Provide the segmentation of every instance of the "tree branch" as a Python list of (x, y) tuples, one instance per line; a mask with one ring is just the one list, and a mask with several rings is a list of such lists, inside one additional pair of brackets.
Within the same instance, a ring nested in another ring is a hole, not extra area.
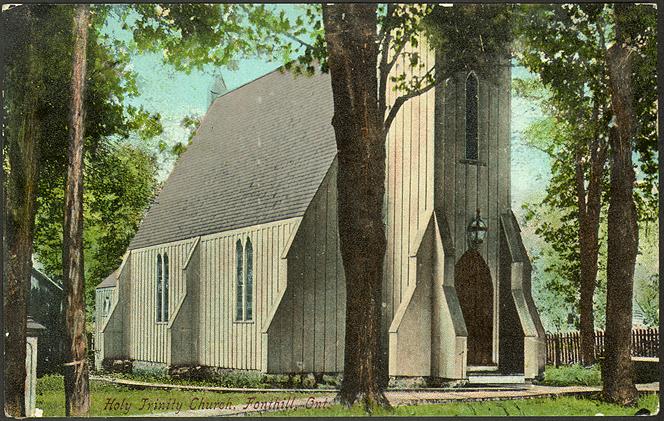
[[(434, 82), (421, 88), (413, 90), (397, 98), (394, 103), (384, 123), (384, 133), (388, 132), (390, 127), (398, 112), (405, 102), (412, 98), (416, 97), (425, 93), (436, 86), (440, 85), (443, 81), (442, 78), (435, 77)], [(434, 65), (425, 75), (425, 76), (429, 74), (436, 69)]]
[(382, 120), (383, 119), (387, 108), (386, 102), (387, 92), (387, 82), (390, 69), (388, 65), (388, 61), (389, 47), (392, 39), (391, 32), (387, 27), (386, 23), (394, 14), (396, 7), (394, 4), (388, 4), (387, 14), (382, 28), (380, 33), (382, 37), (381, 46), (379, 68), (378, 105), (378, 114)]

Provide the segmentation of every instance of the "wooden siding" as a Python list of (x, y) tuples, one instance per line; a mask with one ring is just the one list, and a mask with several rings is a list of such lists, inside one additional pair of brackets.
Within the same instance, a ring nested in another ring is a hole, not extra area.
[[(301, 218), (292, 218), (287, 220), (254, 226), (201, 237), (200, 244), (200, 260), (198, 320), (198, 361), (200, 365), (251, 370), (263, 370), (263, 342), (262, 327), (273, 306), (277, 304), (280, 293), (286, 286), (286, 279), (280, 274), (279, 265), (282, 251), (294, 228)], [(253, 321), (235, 322), (236, 273), (235, 252), (237, 239), (245, 242), (247, 238), (251, 239), (253, 249), (254, 269)]]
[[(387, 136), (385, 216), (387, 244), (383, 290), (384, 309), (382, 318), (383, 330), (383, 350), (387, 348), (387, 331), (409, 286), (416, 281), (413, 276), (417, 273), (410, 258), (419, 245), (415, 243), (417, 233), (423, 230), (428, 222), (426, 215), (430, 214), (434, 201), (434, 126), (435, 90), (431, 89), (426, 93), (406, 101), (394, 120)], [(408, 75), (422, 75), (435, 63), (435, 55), (423, 42), (416, 48), (406, 47), (419, 53), (423, 65), (423, 69), (405, 70)], [(403, 58), (398, 59), (393, 71), (394, 75), (401, 74), (408, 65)], [(391, 83), (388, 87), (388, 104), (392, 104), (401, 93), (394, 92)]]
[(509, 182), (510, 164), (510, 82), (511, 72), (508, 62), (502, 62), (495, 77), (488, 78), (478, 75), (479, 87), (478, 131), (479, 137), (479, 163), (465, 162), (465, 83), (468, 73), (459, 73), (447, 80), (445, 84), (436, 90), (436, 147), (436, 208), (443, 212), (448, 223), (453, 245), (455, 262), (459, 260), (468, 248), (466, 229), (474, 217), (477, 208), (481, 209), (481, 215), (488, 226), (487, 236), (479, 251), (489, 266), (494, 287), (493, 354), (495, 363), (498, 356), (498, 306), (499, 227), (501, 214), (510, 210), (510, 186)]
[(117, 295), (115, 287), (109, 287), (105, 288), (99, 288), (95, 290), (95, 339), (94, 344), (95, 366), (98, 370), (101, 369), (101, 361), (104, 357), (104, 339), (102, 333), (102, 329), (106, 323), (111, 313), (110, 309), (105, 314), (104, 309), (104, 302), (108, 297), (111, 301), (111, 305), (112, 307), (115, 303)]
[(131, 303), (129, 311), (129, 357), (136, 360), (170, 364), (171, 349), (168, 333), (168, 322), (156, 322), (156, 276), (157, 254), (168, 253), (170, 269), (169, 274), (169, 291), (168, 298), (169, 320), (174, 317), (174, 311), (184, 296), (185, 290), (185, 281), (182, 269), (195, 238), (131, 251), (131, 279), (129, 288), (130, 294), (129, 298)]
[(343, 358), (345, 327), (345, 283), (339, 248), (337, 229), (336, 194), (336, 171), (337, 165), (335, 160), (308, 208), (286, 253), (288, 283), (281, 302), (265, 331), (266, 341), (266, 371), (272, 373), (314, 372), (321, 373), (333, 373), (343, 371)]

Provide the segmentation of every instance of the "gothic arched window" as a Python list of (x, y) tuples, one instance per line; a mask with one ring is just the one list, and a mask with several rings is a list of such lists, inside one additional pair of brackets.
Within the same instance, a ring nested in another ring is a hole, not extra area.
[(479, 103), (478, 88), (478, 80), (475, 74), (471, 71), (466, 80), (466, 108), (465, 112), (466, 130), (466, 145), (465, 158), (469, 160), (478, 160), (478, 107)]
[(156, 281), (156, 317), (158, 323), (163, 321), (162, 313), (163, 293), (163, 287), (162, 264), (162, 259), (161, 254), (157, 254)]
[(163, 287), (162, 315), (162, 321), (167, 322), (169, 319), (169, 261), (167, 253), (164, 253), (163, 258), (163, 272), (164, 276)]
[(236, 320), (239, 321), (243, 320), (243, 294), (244, 296), (243, 287), (243, 248), (241, 240), (237, 240), (236, 245)]
[(252, 320), (253, 316), (253, 249), (251, 241), (248, 237), (247, 239), (245, 248), (246, 258), (246, 275), (244, 303), (245, 313), (245, 320)]

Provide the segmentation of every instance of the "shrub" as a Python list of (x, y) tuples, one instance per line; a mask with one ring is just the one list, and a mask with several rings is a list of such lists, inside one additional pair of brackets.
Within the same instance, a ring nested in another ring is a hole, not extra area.
[(576, 365), (555, 367), (551, 366), (546, 366), (544, 379), (541, 383), (545, 385), (554, 386), (599, 386), (602, 384), (601, 377), (601, 370), (599, 364), (594, 365), (590, 367), (586, 367), (576, 364)]

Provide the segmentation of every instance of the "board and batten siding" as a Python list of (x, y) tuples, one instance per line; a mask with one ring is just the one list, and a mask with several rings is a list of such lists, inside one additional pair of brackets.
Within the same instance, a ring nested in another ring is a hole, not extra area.
[[(427, 226), (434, 200), (434, 125), (435, 89), (431, 90), (405, 102), (393, 122), (388, 133), (386, 145), (386, 170), (385, 216), (387, 244), (383, 290), (384, 311), (382, 316), (383, 332), (383, 349), (387, 348), (387, 332), (402, 301), (408, 288), (415, 280), (410, 257), (420, 245), (415, 243), (417, 234)], [(418, 53), (423, 65), (423, 69), (410, 69), (407, 58), (403, 56), (398, 59), (392, 72), (393, 77), (406, 71), (407, 77), (422, 76), (435, 62), (435, 54), (423, 41), (415, 48), (408, 46), (409, 51)], [(387, 103), (391, 104), (403, 93), (393, 91), (391, 81), (388, 85)]]
[(95, 366), (98, 370), (101, 369), (101, 361), (104, 355), (104, 339), (102, 334), (102, 330), (111, 314), (112, 311), (104, 312), (104, 303), (107, 298), (111, 301), (111, 307), (115, 304), (117, 297), (116, 287), (107, 287), (105, 288), (97, 288), (95, 291), (95, 339), (94, 344)]
[(436, 147), (439, 152), (436, 159), (435, 202), (436, 209), (443, 212), (451, 234), (455, 261), (459, 260), (468, 248), (466, 230), (479, 208), (488, 228), (487, 237), (478, 250), (489, 266), (494, 287), (493, 296), (493, 356), (496, 363), (498, 355), (498, 304), (499, 249), (500, 219), (503, 214), (510, 211), (510, 107), (511, 71), (509, 61), (501, 61), (494, 75), (488, 77), (478, 74), (479, 93), (478, 122), (478, 164), (465, 161), (466, 136), (465, 103), (467, 72), (461, 72), (448, 79), (445, 84), (436, 89)]
[(270, 320), (264, 331), (266, 360), (264, 369), (269, 373), (337, 373), (343, 371), (343, 360), (345, 329), (345, 309), (346, 287), (339, 247), (337, 224), (337, 194), (336, 185), (337, 163), (335, 159), (314, 197), (283, 256), (287, 263), (287, 285), (279, 305), (270, 316)]
[[(280, 269), (281, 253), (290, 237), (293, 229), (302, 218), (297, 217), (270, 223), (252, 226), (201, 237), (200, 244), (200, 266), (198, 292), (199, 300), (197, 312), (198, 328), (198, 360), (200, 365), (248, 370), (263, 370), (262, 337), (263, 324), (272, 308), (277, 304), (282, 290), (286, 288), (286, 280)], [(241, 240), (245, 245), (247, 238), (251, 239), (253, 250), (253, 321), (235, 321), (236, 285), (236, 241)]]
[(195, 238), (139, 249), (131, 250), (131, 277), (129, 289), (130, 293), (129, 324), (129, 358), (141, 361), (146, 361), (170, 365), (170, 358), (171, 354), (168, 330), (168, 322), (157, 322), (156, 296), (157, 286), (157, 254), (168, 254), (169, 264), (169, 290), (168, 299), (169, 321), (176, 316), (175, 310), (182, 299), (186, 290), (183, 266), (196, 239)]

